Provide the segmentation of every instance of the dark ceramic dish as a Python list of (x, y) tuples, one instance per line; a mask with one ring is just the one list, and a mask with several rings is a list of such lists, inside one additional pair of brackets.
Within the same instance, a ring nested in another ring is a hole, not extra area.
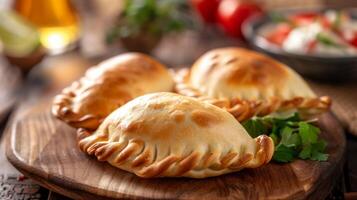
[[(273, 23), (272, 18), (268, 15), (264, 15), (262, 16), (253, 18), (246, 22), (243, 26), (243, 33), (246, 39), (253, 48), (259, 51), (261, 51), (272, 56), (293, 68), (299, 73), (308, 78), (324, 81), (346, 81), (357, 80), (357, 56), (351, 56), (333, 57), (313, 55), (304, 55), (289, 53), (284, 51), (279, 48), (269, 48), (265, 45), (262, 45), (258, 43), (259, 36), (257, 36), (257, 30), (264, 25), (269, 23)], [(301, 10), (297, 10), (291, 11), (283, 11), (281, 14), (285, 15), (293, 13), (302, 12)], [(353, 18), (357, 20), (357, 10), (349, 10)], [(317, 12), (321, 12), (324, 10), (316, 11)]]

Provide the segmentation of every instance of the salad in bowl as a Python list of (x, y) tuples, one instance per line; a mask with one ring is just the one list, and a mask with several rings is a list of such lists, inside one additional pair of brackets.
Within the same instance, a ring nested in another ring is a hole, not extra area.
[(310, 11), (300, 12), (289, 15), (272, 14), (271, 17), (272, 21), (261, 26), (257, 31), (257, 35), (260, 36), (258, 42), (262, 46), (268, 46), (271, 48), (277, 48), (289, 53), (314, 55), (323, 56), (357, 56), (357, 20), (354, 20), (351, 15), (347, 10), (327, 10), (323, 12), (314, 12)]

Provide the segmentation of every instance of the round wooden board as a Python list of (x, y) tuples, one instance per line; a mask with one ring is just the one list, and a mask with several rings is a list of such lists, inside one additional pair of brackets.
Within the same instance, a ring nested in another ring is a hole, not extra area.
[(132, 174), (113, 167), (104, 162), (99, 162), (95, 158), (87, 156), (78, 149), (76, 143), (75, 130), (69, 127), (62, 122), (52, 117), (49, 111), (49, 104), (28, 110), (19, 108), (20, 115), (13, 123), (9, 129), (9, 141), (7, 149), (7, 156), (10, 162), (24, 174), (36, 180), (44, 186), (55, 191), (76, 199), (113, 199), (117, 198), (158, 199), (294, 199), (323, 199), (327, 196), (342, 172), (346, 142), (343, 130), (333, 115), (329, 113), (321, 116), (319, 124), (322, 130), (322, 137), (328, 141), (328, 152), (330, 156), (328, 162), (321, 162), (297, 160), (288, 164), (271, 163), (258, 169), (250, 169), (217, 177), (202, 179), (176, 178), (166, 178), (146, 179), (140, 178)]

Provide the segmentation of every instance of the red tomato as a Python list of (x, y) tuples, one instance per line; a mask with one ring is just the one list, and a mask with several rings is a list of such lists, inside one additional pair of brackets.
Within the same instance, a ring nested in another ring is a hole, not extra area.
[(223, 0), (220, 4), (218, 8), (217, 17), (219, 19), (217, 19), (219, 23), (227, 34), (231, 36), (236, 37), (242, 38), (242, 34), (241, 27), (244, 21), (245, 21), (250, 17), (257, 14), (262, 14), (262, 9), (257, 5), (253, 3), (249, 2), (241, 2), (238, 0)]
[(290, 21), (291, 21), (295, 24), (300, 26), (301, 25), (306, 25), (310, 24), (316, 20), (319, 16), (317, 13), (313, 12), (307, 12), (305, 13), (300, 13), (293, 15), (289, 17)]
[(332, 25), (331, 24), (329, 20), (324, 16), (320, 15), (319, 13), (311, 12), (304, 12), (306, 13), (301, 13), (290, 16), (289, 19), (294, 24), (298, 26), (307, 25), (319, 20), (323, 27), (328, 28)]
[(221, 0), (191, 0), (191, 2), (193, 6), (196, 11), (205, 22), (210, 23), (215, 22), (216, 20), (216, 15), (219, 4)]
[(331, 23), (326, 17), (323, 17), (319, 18), (320, 22), (324, 28), (330, 28), (331, 27)]
[(318, 42), (315, 40), (314, 40), (310, 42), (307, 47), (307, 53), (310, 53), (314, 51)]
[(355, 32), (354, 35), (354, 37), (348, 41), (350, 44), (357, 48), (357, 32)]
[(267, 36), (266, 39), (271, 42), (280, 46), (282, 45), (288, 35), (291, 31), (292, 29), (290, 25), (286, 24), (279, 24), (274, 31)]
[(355, 32), (351, 30), (338, 30), (336, 31), (335, 31), (343, 40), (351, 45), (356, 48), (357, 48), (357, 32)]

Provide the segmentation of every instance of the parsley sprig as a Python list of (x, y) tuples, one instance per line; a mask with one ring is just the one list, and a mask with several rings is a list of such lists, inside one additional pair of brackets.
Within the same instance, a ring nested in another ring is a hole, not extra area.
[(306, 160), (325, 161), (328, 159), (328, 154), (324, 153), (327, 145), (326, 141), (322, 139), (319, 139), (320, 129), (312, 124), (312, 121), (302, 121), (298, 113), (294, 113), (293, 115), (285, 118), (271, 117), (256, 117), (242, 123), (243, 125), (248, 132), (253, 138), (263, 134), (268, 134), (273, 139), (275, 146), (275, 151), (273, 157), (273, 161), (288, 163), (298, 158)]

